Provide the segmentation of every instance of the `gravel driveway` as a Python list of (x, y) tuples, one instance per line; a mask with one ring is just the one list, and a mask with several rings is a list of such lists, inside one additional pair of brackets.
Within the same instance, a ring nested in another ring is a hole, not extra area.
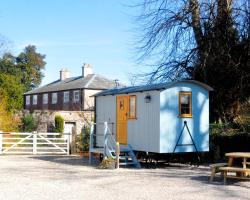
[(3, 200), (37, 200), (39, 199), (44, 200), (51, 199), (63, 200), (110, 199), (163, 199), (165, 200), (178, 199), (192, 200), (203, 199), (201, 200), (224, 199), (228, 200), (233, 199), (250, 199), (250, 182), (245, 182), (229, 181), (228, 185), (224, 186), (219, 178), (215, 179), (215, 183), (208, 184), (209, 171), (208, 167), (191, 168), (187, 166), (177, 167), (163, 167), (156, 169), (130, 169), (108, 170), (103, 170), (88, 166), (87, 160), (76, 156), (0, 156), (0, 199)]

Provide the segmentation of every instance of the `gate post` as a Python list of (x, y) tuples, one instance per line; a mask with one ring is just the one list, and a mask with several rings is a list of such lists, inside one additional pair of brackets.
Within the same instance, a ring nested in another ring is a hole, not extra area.
[(94, 136), (93, 138), (94, 130), (94, 124), (95, 123), (91, 122), (90, 132), (89, 147), (89, 163), (91, 166), (93, 154), (92, 152), (94, 147)]
[(108, 137), (107, 133), (108, 127), (108, 126), (107, 122), (104, 122), (104, 156), (103, 154), (104, 159), (107, 158), (107, 151)]
[(116, 169), (119, 169), (119, 165), (120, 165), (119, 161), (120, 157), (119, 159), (120, 155), (120, 146), (118, 141), (116, 144)]
[(67, 139), (67, 155), (71, 154), (70, 153), (70, 134), (69, 132)]
[(37, 132), (35, 131), (31, 134), (33, 134), (33, 154), (37, 154)]
[(0, 132), (0, 154), (2, 154), (2, 141), (3, 135), (2, 137), (3, 132), (1, 130)]

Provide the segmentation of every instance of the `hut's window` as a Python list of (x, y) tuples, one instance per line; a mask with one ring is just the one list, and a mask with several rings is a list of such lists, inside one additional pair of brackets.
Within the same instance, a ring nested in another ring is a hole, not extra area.
[(190, 92), (180, 92), (179, 95), (179, 116), (182, 117), (192, 117), (192, 93)]
[(120, 110), (124, 110), (124, 100), (122, 98), (119, 103), (120, 109)]
[(134, 94), (133, 96), (129, 96), (129, 118), (131, 119), (135, 119), (136, 117), (136, 97)]

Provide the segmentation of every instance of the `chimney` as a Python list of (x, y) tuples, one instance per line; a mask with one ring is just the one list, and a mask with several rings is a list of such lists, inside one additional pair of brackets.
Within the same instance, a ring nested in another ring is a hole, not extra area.
[(93, 69), (91, 65), (89, 64), (84, 63), (84, 65), (82, 67), (82, 77), (85, 77), (90, 74), (93, 74)]
[(70, 71), (69, 73), (68, 69), (61, 69), (60, 72), (60, 79), (61, 81), (66, 79), (70, 77)]

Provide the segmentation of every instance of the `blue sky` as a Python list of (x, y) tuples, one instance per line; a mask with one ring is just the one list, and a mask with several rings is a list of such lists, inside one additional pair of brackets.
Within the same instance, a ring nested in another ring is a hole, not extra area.
[(71, 72), (71, 76), (77, 76), (81, 74), (81, 67), (84, 63), (88, 63), (92, 65), (96, 73), (104, 75), (111, 79), (118, 79), (122, 82), (129, 84), (129, 74), (138, 72), (138, 65), (136, 65), (133, 45), (135, 32), (133, 30), (135, 27), (133, 15), (136, 15), (135, 10), (127, 6), (132, 1), (116, 0), (22, 0), (7, 0), (1, 1), (0, 12), (0, 21), (1, 29), (0, 33), (10, 41), (9, 48), (13, 54), (17, 54), (27, 45), (32, 44), (37, 46), (37, 51), (46, 55), (46, 66), (45, 77), (42, 83), (43, 85), (53, 81), (59, 77), (59, 70), (64, 67), (68, 68)]

